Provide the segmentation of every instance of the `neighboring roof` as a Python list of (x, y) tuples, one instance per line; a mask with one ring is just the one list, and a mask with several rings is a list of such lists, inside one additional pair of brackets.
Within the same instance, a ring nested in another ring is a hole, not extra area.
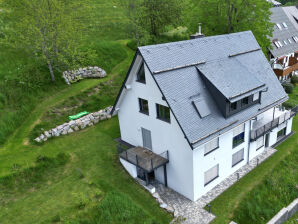
[[(187, 139), (193, 148), (217, 136), (221, 133), (231, 129), (262, 112), (286, 100), (287, 96), (275, 75), (261, 50), (255, 50), (260, 48), (251, 31), (249, 31), (232, 34), (208, 37), (184, 41), (141, 47), (138, 49), (172, 111)], [(210, 92), (206, 87), (200, 73), (213, 80), (213, 84), (217, 82), (218, 89), (228, 95), (226, 96), (235, 94), (243, 88), (247, 90), (265, 84), (268, 91), (262, 93), (261, 103), (252, 106), (230, 117), (225, 118), (218, 108)], [(192, 102), (201, 100), (207, 102), (210, 114), (206, 115), (204, 110), (204, 117), (199, 116), (198, 112)], [(217, 80), (223, 80), (223, 76), (227, 79), (221, 85)], [(229, 55), (237, 55), (229, 58)], [(239, 81), (238, 85), (234, 79)], [(248, 82), (248, 86), (244, 85)]]
[[(298, 42), (293, 41), (293, 36), (297, 36), (298, 38), (298, 31), (289, 19), (285, 12), (284, 11), (283, 7), (275, 7), (270, 9), (272, 13), (271, 17), (270, 18), (271, 22), (275, 24), (274, 27), (273, 35), (270, 39), (273, 41), (277, 40), (281, 42), (283, 46), (279, 48), (276, 47), (273, 42), (272, 43), (272, 47), (274, 48), (270, 50), (270, 51), (275, 58), (283, 56), (294, 52), (297, 51), (298, 47)], [(285, 28), (282, 23), (285, 22), (288, 27), (286, 28)], [(280, 24), (280, 25), (282, 29), (280, 30), (277, 26), (276, 24)], [(286, 45), (284, 44), (284, 40), (289, 44)], [(289, 43), (288, 39), (291, 39), (292, 43)]]
[(279, 2), (274, 0), (268, 0), (266, 1), (270, 3), (274, 6), (280, 6), (283, 5)]
[(298, 10), (296, 6), (289, 6), (287, 7), (282, 7), (282, 8), (287, 16), (288, 16), (289, 19), (292, 23), (298, 32)]

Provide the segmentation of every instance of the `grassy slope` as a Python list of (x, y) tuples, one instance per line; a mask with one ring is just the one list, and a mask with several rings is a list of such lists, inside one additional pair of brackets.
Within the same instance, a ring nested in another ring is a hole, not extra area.
[[(88, 192), (92, 192), (94, 186), (100, 189), (105, 194), (115, 190), (123, 193), (133, 201), (133, 203), (139, 206), (148, 214), (162, 223), (168, 223), (170, 217), (161, 210), (158, 205), (149, 193), (139, 186), (122, 168), (117, 156), (115, 148), (116, 144), (113, 139), (120, 135), (117, 118), (113, 118), (88, 129), (68, 136), (54, 139), (42, 146), (31, 146), (27, 150), (32, 159), (41, 154), (51, 157), (55, 157), (60, 152), (65, 152), (71, 154), (71, 161), (67, 163), (64, 169), (56, 171), (54, 179), (50, 178), (45, 183), (41, 184), (37, 190), (34, 189), (35, 185), (29, 182), (28, 190), (20, 194), (16, 193), (12, 198), (8, 198), (9, 203), (5, 204), (5, 208), (0, 205), (0, 217), (1, 223), (33, 223), (46, 222), (59, 213), (63, 220), (76, 217), (92, 207), (92, 202), (88, 203), (86, 210), (78, 210), (75, 206), (75, 198), (73, 194), (83, 192), (88, 195)], [(81, 168), (84, 178), (79, 178), (76, 169)], [(92, 181), (92, 185), (88, 184)]]
[[(257, 168), (252, 171), (244, 177), (237, 183), (227, 190), (212, 202), (211, 201), (212, 211), (216, 216), (216, 219), (211, 223), (227, 223), (233, 219), (234, 214), (237, 210), (240, 203), (245, 203), (246, 197), (248, 194), (254, 190), (257, 191), (258, 188), (261, 188), (264, 183), (264, 181), (270, 173), (274, 171), (278, 173), (278, 170), (274, 170), (284, 159), (288, 155), (297, 151), (298, 145), (298, 139), (297, 135), (298, 127), (298, 118), (296, 117), (293, 121), (293, 130), (297, 132), (286, 141), (277, 147), (278, 151), (269, 159), (264, 162)], [(290, 95), (292, 101), (297, 101), (297, 96), (292, 94)], [(298, 87), (295, 87), (295, 91), (297, 92)], [(262, 198), (261, 200), (266, 200), (266, 198)], [(286, 204), (283, 205), (286, 206)]]

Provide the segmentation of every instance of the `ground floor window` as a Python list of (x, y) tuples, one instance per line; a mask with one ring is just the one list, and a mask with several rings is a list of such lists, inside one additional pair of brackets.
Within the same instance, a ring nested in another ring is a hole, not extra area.
[(244, 160), (244, 149), (242, 149), (232, 155), (232, 167), (236, 165), (242, 161)]
[(284, 135), (285, 137), (286, 131), (286, 127), (284, 128), (279, 131), (278, 131), (277, 135), (277, 139), (279, 139), (283, 137)]
[(205, 186), (211, 182), (219, 176), (219, 164), (217, 164), (217, 165), (208, 170), (204, 173), (204, 184)]
[(262, 136), (256, 140), (256, 150), (257, 150), (263, 147), (264, 145), (264, 136)]

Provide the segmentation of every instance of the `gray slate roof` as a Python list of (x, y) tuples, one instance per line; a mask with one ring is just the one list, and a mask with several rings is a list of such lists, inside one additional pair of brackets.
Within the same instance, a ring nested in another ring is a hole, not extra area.
[(298, 10), (296, 6), (288, 6), (286, 7), (282, 7), (282, 8), (287, 16), (288, 16), (289, 19), (292, 23), (298, 32)]
[[(178, 42), (156, 45), (140, 47), (139, 50), (153, 76), (166, 99), (171, 109), (187, 138), (194, 148), (216, 136), (238, 125), (264, 111), (285, 100), (287, 96), (266, 59), (261, 50), (253, 51), (253, 52), (231, 57), (228, 55), (260, 48), (253, 35), (250, 31), (231, 34), (208, 37)], [(216, 82), (221, 91), (228, 95), (232, 95), (246, 87), (246, 82), (250, 88), (264, 83), (269, 90), (263, 93), (261, 104), (257, 104), (226, 119), (220, 111), (205, 84), (199, 72), (209, 77), (218, 72), (212, 79), (214, 83)], [(192, 102), (200, 99), (205, 100), (211, 112), (208, 116), (201, 118), (195, 108)], [(205, 63), (162, 72), (171, 68), (186, 65), (194, 64), (202, 61), (206, 61)], [(233, 78), (239, 81), (239, 84), (233, 81)], [(240, 80), (239, 71), (243, 73)], [(155, 71), (159, 71), (159, 73), (154, 74)]]
[[(270, 18), (271, 22), (275, 24), (274, 27), (273, 35), (270, 39), (272, 40), (277, 39), (282, 43), (283, 47), (279, 48), (277, 48), (272, 42), (272, 47), (274, 48), (270, 50), (270, 51), (275, 58), (278, 57), (286, 55), (290, 53), (292, 53), (298, 50), (298, 43), (294, 41), (292, 37), (294, 36), (298, 36), (298, 31), (293, 24), (289, 19), (285, 12), (284, 13), (283, 7), (276, 7), (270, 9), (272, 13), (271, 17)], [(282, 26), (282, 30), (279, 29), (276, 25), (276, 23), (278, 23)], [(284, 22), (287, 24), (288, 28), (284, 28), (282, 24)], [(285, 45), (283, 42), (285, 39), (288, 44), (289, 45)], [(288, 39), (291, 39), (292, 43), (290, 45)]]

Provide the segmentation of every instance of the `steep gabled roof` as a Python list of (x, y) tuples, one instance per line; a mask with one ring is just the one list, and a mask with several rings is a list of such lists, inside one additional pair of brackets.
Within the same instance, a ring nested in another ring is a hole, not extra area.
[[(298, 50), (298, 42), (297, 42), (293, 39), (293, 35), (294, 36), (298, 37), (298, 31), (293, 24), (289, 19), (282, 7), (275, 7), (270, 9), (272, 13), (271, 17), (270, 18), (271, 22), (274, 23), (274, 27), (273, 36), (270, 38), (272, 42), (272, 49), (270, 49), (270, 51), (275, 58), (283, 56), (294, 52)], [(280, 41), (283, 46), (278, 48), (273, 42), (277, 41), (276, 40)], [(286, 23), (287, 27), (285, 28), (282, 23)], [(276, 24), (279, 24), (281, 27), (281, 29), (278, 28)], [(290, 39), (292, 43), (289, 43), (288, 39)], [(286, 41), (287, 45), (283, 42), (284, 41)]]
[[(195, 148), (199, 145), (220, 134), (238, 125), (264, 111), (286, 100), (287, 96), (266, 59), (253, 35), (250, 31), (231, 34), (208, 37), (190, 40), (171, 43), (140, 47), (139, 51), (171, 109), (192, 147)], [(267, 91), (262, 93), (262, 99), (261, 103), (252, 106), (226, 119), (219, 110), (210, 92), (206, 87), (201, 74), (209, 78), (219, 89), (225, 96), (232, 96), (237, 94), (243, 92), (242, 96), (248, 92), (252, 94), (254, 90), (265, 87)], [(211, 112), (208, 116), (200, 117), (197, 111), (193, 104), (194, 100), (203, 100), (208, 103), (208, 108)], [(238, 79), (239, 85), (236, 84)], [(225, 77), (227, 81), (223, 81)]]

